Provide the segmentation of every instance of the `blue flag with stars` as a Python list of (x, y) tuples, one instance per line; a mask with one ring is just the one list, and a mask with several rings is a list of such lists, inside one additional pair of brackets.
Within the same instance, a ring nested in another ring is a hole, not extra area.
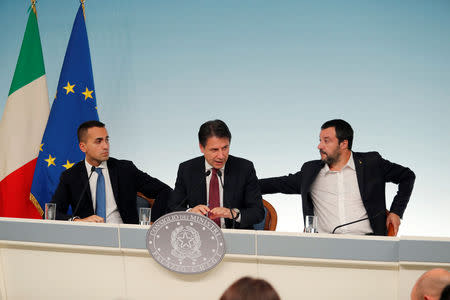
[(72, 166), (77, 162), (84, 159), (84, 153), (78, 148), (77, 129), (80, 124), (89, 120), (98, 120), (97, 108), (91, 62), (87, 33), (82, 6), (80, 4), (74, 23), (65, 56), (58, 84), (55, 98), (53, 102), (43, 138), (34, 174), (30, 197), (35, 198), (43, 210), (45, 203), (50, 202), (58, 184), (61, 173)]

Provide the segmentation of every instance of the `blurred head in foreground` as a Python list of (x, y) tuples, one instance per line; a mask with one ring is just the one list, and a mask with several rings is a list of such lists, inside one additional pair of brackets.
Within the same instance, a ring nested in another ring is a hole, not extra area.
[(444, 269), (437, 268), (428, 271), (421, 275), (415, 284), (412, 290), (411, 295), (411, 300), (439, 300), (443, 290), (450, 282), (450, 272)]
[(232, 284), (223, 294), (219, 300), (281, 300), (278, 294), (272, 286), (266, 281), (262, 279), (256, 279), (249, 277), (243, 277)]

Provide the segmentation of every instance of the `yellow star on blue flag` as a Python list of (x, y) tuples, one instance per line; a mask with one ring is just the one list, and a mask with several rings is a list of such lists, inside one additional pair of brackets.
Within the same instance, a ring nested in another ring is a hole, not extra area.
[(69, 92), (75, 93), (73, 89), (75, 86), (75, 84), (71, 85), (70, 86), (70, 82), (67, 82), (67, 86), (62, 87), (66, 90), (66, 95), (70, 93)]
[(85, 100), (87, 100), (89, 98), (93, 99), (92, 95), (93, 91), (94, 90), (90, 91), (86, 86), (86, 91), (81, 94), (85, 95)]
[(70, 163), (68, 159), (65, 165), (61, 165), (66, 169), (67, 169), (71, 168), (74, 164), (75, 163)]
[(50, 167), (52, 165), (56, 166), (55, 163), (55, 161), (56, 157), (52, 157), (50, 154), (48, 159), (44, 159), (44, 162), (45, 160), (48, 164), (47, 168), (48, 167)]

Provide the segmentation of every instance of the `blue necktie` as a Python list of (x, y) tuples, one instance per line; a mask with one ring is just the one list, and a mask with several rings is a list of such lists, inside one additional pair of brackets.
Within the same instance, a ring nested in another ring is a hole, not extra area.
[(96, 191), (96, 215), (101, 216), (99, 217), (105, 218), (104, 219), (106, 223), (106, 202), (105, 185), (105, 181), (104, 177), (102, 173), (102, 169), (100, 168), (96, 168), (95, 171), (96, 171), (98, 175)]

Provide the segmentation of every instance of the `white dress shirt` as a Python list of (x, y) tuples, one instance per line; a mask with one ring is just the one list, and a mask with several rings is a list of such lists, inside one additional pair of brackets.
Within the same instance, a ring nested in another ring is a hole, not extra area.
[[(114, 195), (112, 190), (112, 186), (107, 165), (107, 161), (103, 161), (97, 168), (101, 168), (105, 181), (106, 206), (106, 218), (105, 222), (110, 223), (123, 224), (120, 214), (118, 210)], [(94, 171), (89, 181), (90, 188), (94, 211), (95, 213), (96, 207), (96, 191), (98, 175), (96, 171)], [(89, 176), (92, 167), (85, 159), (85, 164)]]
[[(357, 180), (355, 166), (352, 153), (346, 165), (339, 171), (331, 171), (327, 164), (322, 168), (311, 187), (311, 194), (313, 202), (315, 215), (318, 217), (318, 232), (331, 233), (336, 226), (361, 219), (367, 217), (367, 212), (363, 204)], [(360, 222), (342, 227), (337, 229), (335, 233), (359, 234), (373, 233), (369, 220), (365, 220)]]

